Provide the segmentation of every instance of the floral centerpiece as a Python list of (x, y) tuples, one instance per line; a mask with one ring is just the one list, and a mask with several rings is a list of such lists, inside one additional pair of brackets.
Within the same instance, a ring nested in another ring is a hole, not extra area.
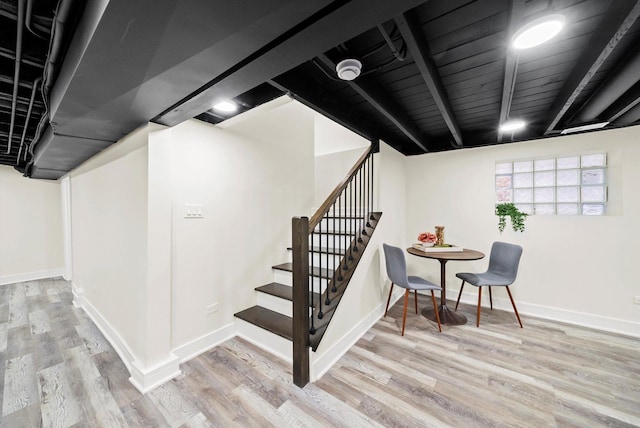
[(419, 234), (417, 239), (421, 242), (423, 246), (431, 246), (436, 242), (437, 238), (435, 234), (428, 232), (424, 232)]

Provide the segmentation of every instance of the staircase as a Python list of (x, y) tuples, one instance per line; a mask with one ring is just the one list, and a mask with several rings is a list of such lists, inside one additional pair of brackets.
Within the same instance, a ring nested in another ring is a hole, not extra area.
[[(268, 349), (288, 359), (293, 356), (295, 384), (302, 386), (308, 382), (309, 374), (308, 348), (317, 349), (381, 216), (381, 212), (374, 212), (369, 208), (373, 206), (373, 146), (354, 166), (347, 177), (340, 183), (321, 207), (311, 218), (294, 218), (292, 223), (293, 245), (289, 249), (289, 260), (273, 267), (274, 281), (256, 288), (258, 304), (235, 314), (236, 318), (249, 325), (241, 324), (241, 328), (252, 330), (252, 337), (259, 336)], [(294, 295), (298, 297), (298, 308), (294, 313)], [(297, 286), (298, 293), (294, 293), (294, 283), (301, 284)]]

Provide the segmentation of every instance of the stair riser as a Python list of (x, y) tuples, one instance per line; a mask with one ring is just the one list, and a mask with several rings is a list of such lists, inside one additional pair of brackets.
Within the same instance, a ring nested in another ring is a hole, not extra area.
[[(274, 281), (285, 285), (292, 286), (293, 282), (292, 281), (292, 273), (287, 271), (274, 270)], [(318, 287), (321, 286), (323, 293), (326, 288), (327, 283), (327, 279), (314, 277), (313, 280), (313, 287), (314, 291), (318, 292)]]
[(289, 317), (293, 317), (292, 310), (292, 302), (288, 300), (268, 294), (259, 292), (257, 294), (256, 304), (263, 307), (287, 316)]
[[(339, 264), (342, 258), (342, 255), (337, 255), (329, 254), (327, 258), (327, 254), (322, 254), (322, 256), (317, 253), (312, 253), (312, 260), (314, 267), (319, 267), (321, 262), (323, 268), (328, 268), (333, 271)], [(288, 262), (292, 262), (292, 253), (290, 250), (288, 253)]]
[(282, 337), (255, 325), (240, 319), (236, 319), (235, 321), (238, 327), (238, 332), (240, 336), (256, 344), (262, 348), (285, 360), (291, 363), (292, 359), (293, 346), (292, 342)]
[[(289, 317), (293, 317), (292, 313), (293, 311), (293, 305), (291, 301), (283, 298), (271, 295), (266, 293), (258, 292), (257, 297), (256, 304), (265, 308), (269, 309), (273, 311)], [(309, 316), (312, 317), (312, 309), (310, 305), (309, 312)]]
[(313, 241), (313, 247), (321, 246), (319, 247), (336, 248), (343, 249), (348, 248), (349, 243), (353, 240), (354, 236), (348, 235), (314, 234)]
[(334, 225), (334, 220), (330, 219), (322, 221), (315, 229), (316, 232), (319, 232), (321, 227), (322, 232), (331, 232), (335, 231), (344, 232), (348, 232), (353, 233), (354, 230), (357, 231), (361, 230), (366, 223), (362, 218), (357, 219), (336, 219)]

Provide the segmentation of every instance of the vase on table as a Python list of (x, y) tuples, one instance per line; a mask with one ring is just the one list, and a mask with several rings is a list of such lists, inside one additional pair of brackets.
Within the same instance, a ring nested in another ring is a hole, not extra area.
[(445, 241), (444, 240), (444, 226), (435, 226), (435, 230), (436, 240), (435, 245), (438, 246), (444, 245)]

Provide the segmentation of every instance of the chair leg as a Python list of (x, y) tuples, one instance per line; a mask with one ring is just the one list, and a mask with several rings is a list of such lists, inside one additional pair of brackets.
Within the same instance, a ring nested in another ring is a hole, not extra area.
[(465, 282), (464, 280), (463, 280), (461, 285), (458, 297), (455, 308), (456, 311), (458, 307), (458, 306), (461, 296)]
[(492, 300), (492, 295), (491, 286), (488, 286), (490, 301), (490, 307), (491, 311), (493, 309)]
[(415, 313), (418, 314), (418, 297), (417, 290), (414, 290), (415, 299)]
[(385, 317), (387, 316), (388, 308), (389, 308), (390, 300), (392, 295), (393, 287), (394, 285), (392, 281), (391, 283), (389, 295), (387, 302), (385, 311), (384, 316)]
[(404, 307), (403, 316), (402, 331), (401, 335), (404, 336), (405, 327), (407, 310), (409, 295), (410, 291), (407, 289), (405, 293)]
[(510, 299), (515, 313), (521, 328), (523, 328), (523, 326), (517, 310), (513, 299), (508, 286), (506, 288)]
[(482, 287), (478, 287), (478, 297), (477, 316), (477, 327), (479, 327), (480, 318), (481, 312), (481, 293)]
[(437, 305), (435, 297), (434, 292), (435, 291), (431, 290), (431, 295), (434, 308), (435, 315), (439, 330), (439, 332), (442, 332), (440, 319)]

